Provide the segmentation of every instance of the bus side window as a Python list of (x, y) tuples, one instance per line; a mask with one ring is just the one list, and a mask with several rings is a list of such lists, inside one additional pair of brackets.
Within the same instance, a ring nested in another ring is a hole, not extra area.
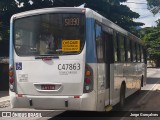
[(120, 57), (120, 61), (123, 62), (125, 61), (125, 56), (124, 43), (124, 36), (121, 34), (120, 33), (119, 40), (119, 45)]
[(114, 55), (113, 40), (113, 35), (106, 32), (103, 32), (103, 42), (104, 52), (103, 50), (104, 54), (104, 61), (108, 64), (115, 62), (114, 61)]
[(121, 35), (121, 61), (124, 62), (125, 60), (125, 50), (124, 41), (124, 37), (125, 36)]
[(138, 62), (141, 62), (141, 55), (140, 46), (141, 45), (137, 44), (137, 56)]
[(131, 62), (133, 62), (133, 49), (132, 45), (133, 43), (131, 39), (130, 40), (130, 45), (131, 57)]
[(117, 61), (120, 62), (121, 61), (121, 57), (120, 44), (120, 37), (119, 33), (116, 33), (116, 37), (117, 45)]
[(135, 41), (135, 61), (138, 62), (138, 45)]
[(132, 62), (136, 62), (136, 51), (135, 42), (132, 41)]
[(103, 49), (103, 43), (102, 39), (103, 41), (102, 36), (102, 27), (100, 25), (96, 24), (96, 31), (95, 29), (96, 35), (96, 43), (97, 57), (98, 63), (103, 63), (104, 61), (103, 54), (104, 56)]
[(141, 62), (144, 62), (144, 51), (142, 45), (141, 48)]
[(124, 45), (125, 57), (125, 62), (129, 61), (128, 60), (128, 42), (126, 37), (124, 37)]
[(117, 62), (118, 61), (117, 52), (117, 44), (116, 33), (115, 31), (113, 36), (114, 44), (114, 62)]
[(127, 50), (128, 58), (128, 62), (131, 62), (131, 46), (130, 48), (131, 44), (131, 41), (128, 37), (127, 40), (128, 38), (127, 43)]

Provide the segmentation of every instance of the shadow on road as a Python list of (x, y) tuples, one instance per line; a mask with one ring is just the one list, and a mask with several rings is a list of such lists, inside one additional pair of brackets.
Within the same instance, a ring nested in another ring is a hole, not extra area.
[[(149, 113), (154, 111), (156, 112), (160, 111), (160, 101), (159, 103), (160, 97), (160, 91), (149, 91), (151, 92), (144, 90), (139, 91), (141, 92), (137, 92), (126, 99), (125, 107), (124, 107), (123, 111), (120, 111), (117, 109), (118, 105), (114, 106), (114, 107), (113, 111), (109, 112), (99, 112), (83, 111), (67, 111), (55, 117), (58, 117), (56, 118), (71, 117), (101, 117), (99, 118), (108, 117), (122, 117), (127, 116), (128, 118), (132, 111), (133, 112), (141, 112), (139, 111), (149, 112)], [(51, 118), (50, 120), (52, 120)]]
[(9, 91), (8, 90), (6, 91), (0, 91), (0, 98), (3, 97), (9, 96)]
[[(118, 105), (114, 106), (114, 107), (113, 111), (109, 112), (100, 112), (82, 111), (67, 111), (57, 116), (56, 117), (56, 118), (71, 117), (77, 117), (75, 118), (82, 117), (101, 117), (99, 118), (108, 117), (114, 117), (114, 119), (116, 119), (115, 117), (118, 117), (117, 120), (119, 119), (119, 117), (129, 116), (131, 112), (157, 112), (159, 111), (160, 111), (160, 104), (159, 99), (160, 101), (160, 84), (156, 84), (158, 85), (154, 86), (154, 89), (150, 90), (142, 90), (138, 91), (132, 95), (127, 98), (126, 97), (125, 106), (124, 108), (121, 112), (118, 108)], [(147, 84), (153, 84), (157, 83), (160, 79), (158, 78), (148, 78), (147, 80)], [(52, 120), (53, 118), (49, 119)], [(160, 112), (159, 113), (160, 116)]]
[(159, 81), (160, 83), (160, 78), (154, 78), (148, 77), (146, 83), (149, 84), (155, 84)]

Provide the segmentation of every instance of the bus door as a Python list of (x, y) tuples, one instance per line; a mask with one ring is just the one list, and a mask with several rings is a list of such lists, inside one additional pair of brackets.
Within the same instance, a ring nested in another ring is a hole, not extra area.
[(105, 70), (105, 77), (106, 75), (105, 82), (105, 106), (111, 105), (111, 86), (110, 86), (112, 81), (110, 80), (112, 79), (111, 76), (111, 63), (114, 63), (112, 62), (113, 60), (113, 45), (112, 38), (111, 29), (109, 28), (108, 27), (106, 31), (106, 28), (104, 34), (103, 32), (104, 45), (103, 43), (104, 47), (104, 54)]
[(110, 79), (110, 64), (108, 59), (110, 59), (110, 57), (109, 55), (111, 54), (109, 50), (111, 48), (109, 47), (108, 47), (110, 43), (110, 39), (107, 38), (110, 36), (106, 36), (109, 34), (103, 32), (102, 27), (100, 25), (96, 24), (96, 45), (97, 49), (96, 47), (97, 53), (97, 63), (98, 61), (97, 68), (97, 77), (98, 75), (97, 81), (98, 79), (97, 84), (97, 110), (100, 111), (104, 110), (105, 106), (108, 105), (109, 105), (109, 99), (110, 93), (109, 95), (110, 91), (109, 89)]
[(105, 72), (105, 65), (103, 57), (104, 48), (103, 45), (103, 38), (102, 27), (100, 25), (96, 24), (96, 31), (95, 29), (96, 35), (96, 44), (97, 60), (97, 110), (99, 111), (103, 111), (104, 109), (105, 103), (104, 98), (105, 100), (104, 95), (105, 97), (105, 77), (106, 79)]

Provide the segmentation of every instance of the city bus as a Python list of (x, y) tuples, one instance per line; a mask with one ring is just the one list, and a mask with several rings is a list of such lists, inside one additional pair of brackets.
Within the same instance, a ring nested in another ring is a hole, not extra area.
[(10, 46), (9, 69), (9, 81), (11, 108), (29, 108), (49, 110), (51, 109), (58, 110), (71, 110), (94, 111), (109, 111), (114, 105), (118, 104), (123, 107), (125, 103), (125, 98), (140, 90), (142, 86), (146, 84), (146, 69), (145, 48), (141, 40), (93, 10), (88, 8), (68, 7), (58, 7), (56, 8), (47, 8), (28, 11), (16, 14), (11, 17), (10, 26)]

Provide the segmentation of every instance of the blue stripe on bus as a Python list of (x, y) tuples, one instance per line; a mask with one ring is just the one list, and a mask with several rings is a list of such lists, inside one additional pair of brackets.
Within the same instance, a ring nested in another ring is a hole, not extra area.
[(86, 63), (96, 63), (97, 59), (96, 61), (96, 54), (95, 45), (96, 47), (95, 42), (95, 33), (94, 26), (95, 20), (92, 18), (87, 18), (86, 21)]
[(11, 21), (10, 26), (10, 40), (9, 53), (9, 66), (13, 66), (13, 40), (12, 42), (13, 38), (13, 23)]

